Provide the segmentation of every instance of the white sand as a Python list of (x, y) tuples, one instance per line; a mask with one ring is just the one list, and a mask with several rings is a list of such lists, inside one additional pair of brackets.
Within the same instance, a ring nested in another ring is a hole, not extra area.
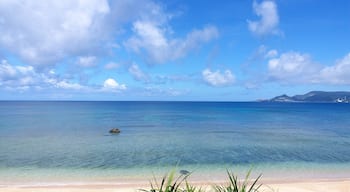
[[(16, 185), (4, 185), (0, 186), (0, 191), (3, 192), (120, 192), (132, 192), (136, 191), (141, 188), (148, 189), (149, 185), (143, 181), (142, 183), (124, 184), (97, 184), (61, 185), (34, 186)], [(286, 181), (272, 182), (268, 183), (263, 186), (261, 191), (266, 192), (350, 192), (350, 178), (345, 180), (337, 180), (307, 181)], [(210, 189), (210, 184), (206, 184), (203, 188)]]

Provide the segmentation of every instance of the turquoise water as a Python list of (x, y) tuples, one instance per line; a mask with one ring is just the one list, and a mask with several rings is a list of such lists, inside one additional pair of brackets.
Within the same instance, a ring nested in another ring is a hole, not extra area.
[[(211, 174), (232, 167), (243, 169), (253, 166), (271, 176), (279, 171), (284, 173), (297, 170), (319, 175), (334, 170), (339, 174), (334, 177), (349, 177), (350, 163), (350, 104), (304, 103), (274, 103), (198, 102), (0, 102), (0, 180), (6, 181), (14, 179), (52, 179), (72, 177), (77, 178), (93, 178), (122, 177), (149, 176), (151, 172), (160, 172), (167, 171), (176, 165), (180, 168)], [(111, 136), (108, 132), (113, 126), (121, 129), (121, 134)]]

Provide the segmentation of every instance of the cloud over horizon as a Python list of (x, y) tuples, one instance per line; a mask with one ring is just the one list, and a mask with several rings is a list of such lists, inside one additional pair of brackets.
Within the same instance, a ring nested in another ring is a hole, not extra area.
[(229, 70), (228, 69), (222, 72), (219, 70), (215, 71), (211, 71), (211, 70), (207, 68), (202, 71), (202, 76), (204, 81), (209, 85), (215, 87), (219, 87), (228, 86), (232, 85), (235, 81), (235, 77), (231, 71)]
[(269, 80), (283, 83), (287, 83), (320, 84), (327, 84), (346, 85), (350, 85), (350, 52), (342, 58), (336, 61), (334, 64), (326, 66), (327, 65), (322, 65), (312, 60), (311, 56), (307, 54), (303, 54), (296, 52), (287, 52), (282, 54), (278, 57), (269, 59), (268, 64), (268, 74)]
[(105, 91), (115, 91), (126, 90), (127, 88), (125, 84), (119, 84), (116, 80), (112, 78), (109, 78), (104, 81), (102, 90)]
[[(108, 0), (60, 1), (49, 0), (41, 2), (33, 0), (6, 0), (0, 2), (0, 99), (23, 98), (52, 98), (99, 99), (128, 99), (133, 96), (137, 99), (162, 99), (168, 96), (185, 100), (196, 100), (196, 98), (229, 100), (234, 99), (251, 99), (272, 93), (265, 90), (273, 90), (277, 87), (290, 92), (309, 89), (346, 89), (350, 82), (350, 54), (348, 49), (350, 28), (350, 13), (346, 9), (348, 2), (342, 2), (336, 5), (328, 1), (321, 3), (298, 1), (292, 3), (283, 1), (265, 0), (233, 1), (229, 3), (218, 3), (213, 6), (212, 2), (203, 1), (199, 7), (198, 2), (192, 1), (173, 2), (152, 0), (128, 0), (112, 1)], [(325, 22), (323, 17), (325, 12), (329, 13)], [(299, 17), (294, 17), (297, 9)]]

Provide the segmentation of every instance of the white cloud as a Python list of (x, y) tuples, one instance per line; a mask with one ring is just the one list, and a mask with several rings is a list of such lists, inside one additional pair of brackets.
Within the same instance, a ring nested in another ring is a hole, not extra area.
[[(116, 42), (116, 36), (125, 32), (124, 24), (133, 23), (133, 30), (135, 35), (130, 38), (126, 41), (122, 41), (129, 49), (140, 52), (144, 52), (150, 62), (162, 63), (166, 61), (173, 60), (183, 57), (191, 50), (197, 47), (201, 44), (209, 41), (218, 36), (217, 28), (209, 26), (199, 30), (193, 30), (184, 39), (168, 38), (172, 32), (168, 22), (173, 16), (164, 11), (164, 7), (160, 4), (151, 0), (140, 0), (118, 1), (96, 0), (73, 1), (69, 0), (53, 1), (40, 1), (30, 0), (26, 1), (14, 0), (12, 1), (0, 1), (0, 48), (19, 58), (23, 61), (37, 68), (46, 64), (53, 65), (63, 60), (68, 58), (94, 54), (97, 58), (99, 54), (104, 53), (103, 49), (113, 49), (122, 42)], [(78, 62), (81, 66), (92, 66), (94, 63), (89, 61), (90, 58), (81, 57)], [(105, 66), (110, 69), (114, 66)]]
[(108, 70), (116, 69), (120, 67), (120, 64), (118, 63), (112, 62), (107, 63), (104, 67), (104, 68)]
[(248, 20), (248, 27), (251, 32), (259, 36), (270, 34), (279, 34), (278, 26), (279, 22), (279, 18), (277, 10), (277, 6), (275, 2), (270, 0), (266, 0), (260, 3), (260, 4), (255, 1), (253, 2), (253, 6), (254, 12), (257, 16), (261, 17), (260, 20), (256, 21), (252, 21)]
[(126, 85), (124, 84), (120, 84), (115, 80), (111, 78), (109, 78), (105, 80), (103, 84), (103, 90), (106, 91), (111, 91), (126, 90)]
[(63, 81), (57, 82), (55, 85), (56, 87), (66, 89), (72, 89), (79, 90), (84, 88), (85, 87), (77, 83), (70, 83), (64, 80)]
[(271, 59), (268, 62), (268, 68), (269, 78), (272, 80), (277, 80), (285, 82), (312, 82), (316, 80), (318, 73), (320, 69), (320, 66), (314, 62), (308, 54), (303, 54), (296, 52), (288, 52), (280, 55), (280, 57)]
[(109, 78), (105, 80), (102, 86), (89, 85), (85, 84), (81, 84), (68, 79), (60, 78), (53, 70), (49, 70), (47, 73), (41, 72), (36, 72), (32, 66), (13, 66), (6, 61), (7, 60), (2, 60), (0, 64), (0, 89), (3, 88), (7, 90), (15, 90), (19, 91), (34, 90), (67, 90), (74, 91), (97, 92), (116, 92), (124, 90), (127, 88), (125, 84), (119, 84), (115, 79)]
[(335, 63), (335, 65), (324, 67), (320, 72), (320, 81), (323, 82), (327, 82), (333, 84), (350, 84), (350, 53), (348, 53), (345, 57), (339, 60)]
[(107, 27), (104, 22), (106, 17), (110, 12), (110, 8), (107, 0), (95, 0), (73, 1), (68, 0), (54, 1), (37, 1), (33, 0), (23, 1), (0, 1), (0, 17), (2, 21), (0, 24), (0, 46), (19, 56), (24, 60), (34, 65), (43, 64), (53, 64), (59, 60), (71, 55), (85, 52), (97, 45), (108, 33)]
[(332, 65), (328, 66), (323, 66), (312, 60), (308, 54), (303, 54), (296, 52), (288, 52), (281, 54), (279, 58), (270, 59), (268, 62), (268, 75), (270, 80), (285, 83), (306, 83), (321, 84), (325, 84), (350, 85), (350, 53), (349, 53), (341, 59), (337, 61)]
[(172, 18), (171, 14), (165, 12), (163, 7), (162, 4), (159, 4), (152, 0), (120, 0), (118, 1), (109, 1), (110, 3), (112, 18), (117, 18), (118, 22), (134, 22), (138, 20), (143, 20), (148, 21), (159, 24), (163, 24), (167, 22), (168, 20)]
[(43, 73), (36, 73), (35, 75), (37, 82), (35, 86), (31, 86), (33, 87), (37, 87), (39, 86), (41, 88), (55, 88), (69, 90), (87, 90), (91, 89), (87, 86), (79, 84), (80, 83), (71, 82), (67, 79), (62, 79), (55, 75), (51, 69), (47, 74)]
[(150, 81), (150, 77), (145, 73), (141, 70), (137, 64), (132, 64), (128, 69), (129, 73), (132, 75), (135, 80), (139, 81), (148, 82)]
[(276, 49), (272, 49), (268, 50), (268, 49), (269, 48), (264, 45), (260, 45), (256, 51), (254, 55), (256, 57), (271, 58), (277, 57), (278, 55), (278, 51)]
[(235, 77), (230, 70), (226, 70), (222, 73), (218, 70), (214, 72), (209, 69), (206, 69), (202, 71), (202, 76), (204, 81), (208, 84), (212, 86), (218, 87), (221, 86), (227, 86), (232, 85), (235, 81)]
[(265, 54), (265, 58), (273, 58), (278, 56), (278, 51), (274, 49), (271, 50), (270, 50)]
[(137, 34), (139, 38), (135, 38), (133, 44), (131, 44), (131, 47), (136, 50), (143, 46), (149, 46), (153, 47), (158, 48), (166, 47), (168, 45), (168, 41), (164, 36), (164, 34), (165, 30), (160, 28), (155, 24), (150, 22), (146, 22), (136, 21), (133, 25), (133, 29), (136, 34)]
[(67, 80), (61, 80), (56, 77), (52, 70), (49, 71), (48, 74), (42, 73), (37, 73), (32, 66), (13, 66), (9, 64), (6, 60), (2, 60), (0, 67), (0, 87), (4, 87), (8, 89), (15, 90), (27, 90), (31, 88), (37, 89), (38, 87), (43, 88), (43, 87), (48, 88), (73, 89), (76, 90), (84, 89), (87, 88), (77, 83), (72, 83)]
[(6, 60), (2, 60), (0, 67), (0, 78), (2, 81), (10, 79), (14, 77), (15, 75), (16, 77), (17, 70), (15, 68), (8, 64)]
[(96, 57), (94, 56), (85, 56), (83, 57), (78, 57), (78, 59), (77, 64), (82, 67), (92, 67), (96, 65), (97, 64), (96, 61)]
[(124, 44), (127, 48), (137, 53), (145, 52), (149, 63), (163, 63), (167, 61), (175, 60), (183, 57), (188, 54), (188, 52), (196, 48), (202, 44), (210, 41), (218, 37), (218, 31), (216, 27), (212, 26), (207, 26), (200, 30), (196, 29), (189, 33), (184, 39), (170, 38), (166, 37), (168, 30), (168, 28), (161, 24), (153, 22), (147, 21), (139, 21), (134, 22), (133, 26), (133, 30), (135, 35), (128, 39)]
[(13, 86), (18, 87), (23, 86), (27, 86), (32, 84), (35, 83), (35, 75), (36, 75), (33, 67), (31, 66), (13, 66), (9, 64), (6, 60), (2, 60), (0, 66), (0, 86)]

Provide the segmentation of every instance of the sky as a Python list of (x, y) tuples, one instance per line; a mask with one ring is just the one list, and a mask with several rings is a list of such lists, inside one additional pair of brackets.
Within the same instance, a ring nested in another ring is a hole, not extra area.
[(210, 101), (251, 101), (270, 98), (281, 94), (296, 95), (315, 90), (330, 91), (350, 91), (350, 1), (346, 0), (233, 0), (212, 1), (206, 0), (168, 0), (164, 1), (152, 0), (55, 0), (40, 1), (34, 0), (0, 0), (0, 100), (93, 100)]

